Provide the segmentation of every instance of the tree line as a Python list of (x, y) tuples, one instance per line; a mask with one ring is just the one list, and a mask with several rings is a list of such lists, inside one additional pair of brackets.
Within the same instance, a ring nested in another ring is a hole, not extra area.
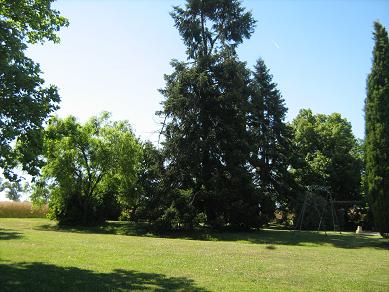
[(326, 194), (331, 194), (331, 201), (358, 201), (361, 208), (343, 208), (345, 220), (367, 218), (373, 214), (376, 228), (384, 234), (388, 233), (388, 216), (389, 192), (386, 186), (389, 124), (386, 111), (388, 97), (388, 38), (385, 28), (377, 22), (375, 26), (375, 42), (373, 68), (368, 80), (368, 89), (365, 107), (366, 119), (366, 141), (357, 140), (352, 133), (351, 124), (337, 112), (331, 115), (317, 114), (304, 108), (290, 124), (285, 121), (287, 107), (269, 69), (260, 57), (252, 69), (238, 57), (237, 47), (254, 33), (256, 23), (251, 14), (237, 0), (189, 1), (182, 7), (174, 7), (171, 16), (186, 48), (186, 60), (172, 60), (173, 73), (165, 76), (165, 87), (159, 90), (164, 98), (161, 109), (157, 114), (163, 120), (160, 147), (136, 138), (128, 121), (111, 121), (109, 113), (103, 113), (82, 124), (74, 117), (60, 118), (51, 115), (59, 106), (60, 98), (55, 86), (45, 87), (38, 64), (25, 56), (25, 50), (30, 43), (59, 40), (55, 33), (69, 22), (51, 7), (52, 0), (38, 1), (13, 1), (5, 0), (0, 2), (0, 60), (0, 166), (5, 177), (14, 183), (3, 183), (3, 188), (14, 194), (20, 185), (15, 168), (20, 167), (34, 177), (31, 199), (37, 204), (49, 203), (49, 216), (63, 224), (97, 224), (109, 219), (147, 221), (159, 230), (176, 229), (190, 230), (201, 227), (243, 229), (259, 228), (273, 220), (277, 210), (286, 224), (290, 214), (298, 215), (309, 192), (311, 208), (303, 227), (313, 228), (318, 219), (314, 209), (325, 209), (330, 202)]

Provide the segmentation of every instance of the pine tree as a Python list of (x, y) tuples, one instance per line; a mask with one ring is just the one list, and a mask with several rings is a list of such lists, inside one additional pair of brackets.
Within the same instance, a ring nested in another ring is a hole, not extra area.
[(165, 218), (190, 227), (203, 217), (208, 224), (215, 226), (227, 224), (243, 227), (259, 226), (259, 218), (258, 195), (255, 190), (247, 164), (250, 149), (248, 144), (246, 121), (249, 95), (250, 71), (246, 68), (245, 63), (239, 61), (236, 54), (236, 47), (253, 32), (255, 22), (249, 12), (245, 12), (238, 1), (221, 1), (194, 0), (187, 2), (185, 9), (175, 6), (172, 16), (187, 49), (188, 62), (172, 61), (174, 72), (166, 77), (166, 86), (161, 92), (166, 98), (163, 104), (163, 110), (160, 114), (166, 118), (166, 125), (163, 132), (165, 136), (164, 145), (168, 163), (167, 173), (170, 178), (170, 187), (171, 205)]
[[(277, 84), (272, 81), (273, 77), (262, 59), (259, 59), (256, 64), (251, 85), (250, 109), (248, 122), (252, 149), (250, 157), (250, 162), (253, 168), (255, 175), (255, 182), (259, 190), (262, 194), (263, 198), (267, 198), (268, 205), (272, 202), (285, 202), (291, 187), (291, 177), (288, 171), (288, 167), (290, 163), (289, 159), (291, 150), (291, 130), (285, 122), (285, 118), (287, 110), (284, 101), (280, 92), (277, 88)], [(271, 215), (271, 208), (268, 208), (269, 216)]]
[(371, 72), (368, 77), (367, 84), (367, 96), (365, 102), (365, 141), (366, 187), (376, 227), (383, 235), (389, 235), (389, 133), (389, 44), (387, 30), (378, 22), (374, 22), (374, 29), (375, 27), (374, 36), (375, 44), (373, 52), (373, 63)]

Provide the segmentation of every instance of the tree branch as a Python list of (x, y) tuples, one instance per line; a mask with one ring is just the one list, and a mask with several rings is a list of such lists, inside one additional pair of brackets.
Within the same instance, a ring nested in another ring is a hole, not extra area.
[(81, 152), (84, 159), (87, 171), (88, 179), (88, 192), (86, 193), (90, 193), (92, 182), (92, 176), (90, 167), (88, 158), (83, 147), (79, 146), (79, 148)]

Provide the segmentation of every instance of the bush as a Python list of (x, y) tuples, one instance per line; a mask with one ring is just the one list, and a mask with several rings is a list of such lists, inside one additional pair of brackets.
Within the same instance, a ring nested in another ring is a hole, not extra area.
[(78, 192), (57, 195), (54, 191), (49, 204), (50, 209), (48, 218), (58, 220), (60, 225), (86, 225), (84, 226), (101, 224), (106, 220), (118, 220), (121, 211), (120, 206), (115, 197), (114, 194), (107, 193), (102, 195), (102, 198), (93, 198), (84, 196)]

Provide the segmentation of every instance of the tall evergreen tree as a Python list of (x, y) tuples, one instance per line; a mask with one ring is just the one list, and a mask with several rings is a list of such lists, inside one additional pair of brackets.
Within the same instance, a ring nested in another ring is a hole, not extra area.
[(250, 144), (252, 148), (250, 158), (250, 162), (253, 168), (255, 175), (255, 182), (261, 193), (270, 200), (280, 202), (285, 200), (293, 184), (288, 169), (290, 162), (291, 144), (291, 130), (285, 122), (285, 118), (287, 110), (280, 92), (277, 88), (277, 84), (272, 81), (273, 77), (262, 59), (259, 59), (256, 64), (251, 85), (252, 93), (250, 99), (250, 108), (248, 121), (250, 136)]
[(375, 45), (373, 52), (373, 63), (371, 72), (368, 77), (367, 84), (367, 96), (365, 102), (365, 145), (366, 181), (367, 192), (373, 214), (376, 227), (382, 234), (389, 235), (389, 133), (389, 44), (387, 31), (378, 21), (373, 24), (375, 29), (374, 34)]
[(172, 208), (176, 211), (174, 218), (189, 226), (193, 225), (199, 217), (206, 218), (207, 223), (213, 225), (226, 224), (245, 227), (260, 225), (260, 212), (258, 199), (247, 164), (250, 150), (247, 137), (246, 124), (249, 94), (250, 73), (245, 64), (239, 61), (236, 54), (236, 48), (245, 38), (249, 38), (253, 31), (255, 22), (250, 12), (245, 12), (238, 1), (224, 1), (191, 0), (187, 2), (185, 8), (175, 7), (171, 15), (187, 48), (188, 63), (173, 61), (174, 72), (166, 77), (166, 86), (161, 92), (166, 98), (163, 104), (163, 110), (160, 114), (166, 117), (166, 125), (164, 129), (165, 140), (164, 144), (168, 162), (168, 173), (171, 179), (172, 197)]

